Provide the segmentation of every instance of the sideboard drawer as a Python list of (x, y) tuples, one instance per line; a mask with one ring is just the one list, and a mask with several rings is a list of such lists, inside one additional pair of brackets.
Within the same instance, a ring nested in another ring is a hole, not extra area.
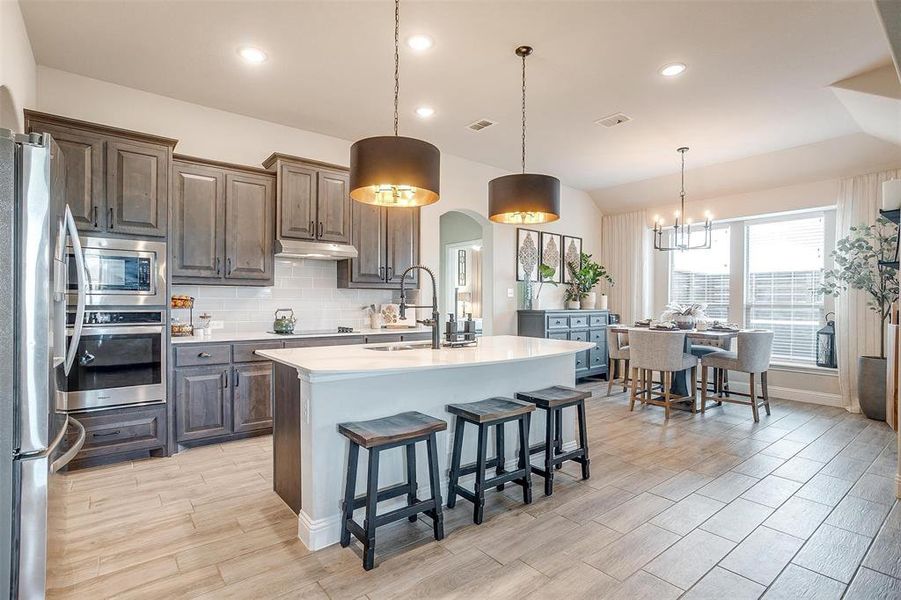
[(570, 332), (570, 337), (568, 338), (572, 341), (577, 341), (584, 342), (588, 341), (588, 332), (583, 330), (584, 331), (574, 331)]
[(216, 345), (191, 345), (177, 346), (175, 349), (175, 366), (180, 367), (219, 364), (226, 364), (231, 362), (231, 344), (218, 344)]
[(593, 342), (600, 345), (605, 339), (606, 329), (591, 329), (589, 332), (589, 341)]
[(589, 327), (601, 327), (607, 325), (607, 320), (605, 315), (598, 314), (596, 315), (589, 315)]
[(572, 316), (569, 320), (570, 328), (584, 328), (588, 327), (588, 315), (581, 315), (579, 316)]
[(590, 363), (589, 367), (593, 369), (596, 368), (606, 366), (605, 352), (597, 349), (593, 349), (589, 351), (589, 361)]
[(548, 317), (548, 329), (564, 329), (569, 328), (569, 319), (565, 316), (558, 316), (554, 315)]
[(558, 332), (552, 332), (548, 333), (547, 337), (548, 339), (565, 340), (569, 339), (568, 333), (564, 331)]
[(589, 368), (588, 361), (588, 352), (583, 351), (576, 354), (575, 359), (575, 368), (577, 372)]

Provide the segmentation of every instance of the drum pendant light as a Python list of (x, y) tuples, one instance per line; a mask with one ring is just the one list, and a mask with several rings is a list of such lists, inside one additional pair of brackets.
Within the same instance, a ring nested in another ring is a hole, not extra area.
[(556, 221), (560, 216), (560, 181), (555, 177), (539, 174), (530, 174), (525, 172), (526, 143), (526, 59), (534, 50), (529, 46), (519, 46), (514, 53), (522, 59), (522, 112), (521, 163), (522, 173), (495, 178), (489, 182), (489, 218), (492, 222), (514, 224), (536, 224)]
[(440, 154), (438, 148), (428, 142), (408, 137), (398, 136), (399, 60), (399, 0), (395, 0), (394, 56), (395, 62), (394, 87), (394, 135), (373, 137), (360, 140), (352, 145), (350, 160), (350, 195), (353, 200), (363, 203), (391, 207), (415, 207), (431, 204), (439, 200)]

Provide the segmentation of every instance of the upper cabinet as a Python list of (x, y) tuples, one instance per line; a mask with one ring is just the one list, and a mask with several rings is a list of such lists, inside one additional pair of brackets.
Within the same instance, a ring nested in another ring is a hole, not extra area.
[(177, 156), (173, 163), (171, 222), (169, 250), (173, 283), (229, 285), (272, 285), (274, 273), (275, 177), (270, 173), (257, 169), (186, 157)]
[(278, 237), (286, 239), (346, 243), (350, 243), (351, 215), (351, 200), (349, 194), (348, 171), (342, 167), (282, 154), (274, 153), (262, 165), (277, 174), (276, 213)]
[(175, 140), (80, 121), (32, 111), (25, 111), (27, 132), (49, 133), (59, 145), (65, 161), (66, 177), (66, 196), (78, 229), (87, 232), (101, 232), (141, 237), (166, 237), (169, 195), (169, 166)]
[[(406, 268), (419, 262), (420, 208), (388, 208), (353, 202), (351, 211), (352, 215), (351, 242), (358, 251), (358, 258), (339, 261), (337, 271), (339, 288), (400, 289), (401, 275)], [(418, 270), (407, 274), (406, 285), (407, 289), (417, 288), (419, 283)]]

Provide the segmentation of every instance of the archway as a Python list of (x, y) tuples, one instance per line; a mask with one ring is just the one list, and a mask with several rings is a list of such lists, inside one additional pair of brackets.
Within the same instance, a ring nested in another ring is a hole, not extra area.
[(483, 334), (491, 334), (493, 311), (494, 283), (493, 270), (493, 245), (491, 224), (484, 216), (472, 211), (455, 209), (442, 214), (439, 219), (439, 256), (440, 262), (439, 309), (443, 315), (455, 314), (459, 319), (465, 314), (472, 314), (473, 318), (482, 319)]

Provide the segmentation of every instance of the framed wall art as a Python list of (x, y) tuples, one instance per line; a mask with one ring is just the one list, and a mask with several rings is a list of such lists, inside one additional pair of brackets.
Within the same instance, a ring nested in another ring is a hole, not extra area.
[(552, 267), (555, 271), (553, 278), (545, 281), (563, 282), (563, 239), (562, 235), (548, 232), (541, 232), (540, 237), (540, 244), (541, 248), (540, 257), (540, 264), (544, 264)]
[(537, 278), (537, 267), (539, 263), (540, 252), (539, 239), (540, 236), (538, 230), (533, 230), (521, 228), (517, 228), (516, 233), (516, 281), (524, 281), (528, 279), (535, 282)]
[(563, 236), (563, 257), (564, 265), (563, 272), (563, 282), (566, 283), (570, 281), (570, 275), (567, 265), (571, 263), (580, 264), (580, 260), (582, 249), (582, 238), (578, 237)]

